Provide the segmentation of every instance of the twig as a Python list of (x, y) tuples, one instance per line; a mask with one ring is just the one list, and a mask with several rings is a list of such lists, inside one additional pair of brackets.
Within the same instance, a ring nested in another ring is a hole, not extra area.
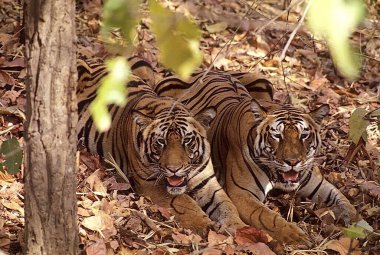
[(294, 38), (297, 32), (300, 28), (303, 23), (304, 20), (313, 0), (310, 0), (308, 3), (302, 16), (296, 27), (291, 34), (280, 56), (279, 60), (282, 61), (285, 57), (285, 55), (290, 45), (290, 44)]
[(373, 60), (377, 62), (380, 62), (380, 60), (376, 58), (363, 54), (359, 53), (355, 53), (356, 55), (369, 59)]
[(255, 29), (254, 33), (261, 33), (263, 29), (267, 27), (268, 26), (273, 23), (280, 17), (285, 13), (289, 11), (292, 8), (297, 5), (301, 4), (306, 0), (299, 0), (289, 5), (286, 9), (282, 11), (277, 15), (271, 19), (264, 25), (259, 28)]
[(132, 186), (131, 186), (129, 180), (128, 178), (118, 165), (112, 155), (109, 153), (107, 158), (104, 159), (106, 163), (107, 163), (113, 166), (120, 177), (122, 177), (125, 181), (125, 182), (130, 185), (132, 189), (133, 190)]
[(9, 132), (17, 126), (13, 125), (9, 127), (4, 130), (2, 130), (0, 131), (0, 135), (1, 135), (5, 134)]
[(133, 213), (141, 218), (149, 228), (151, 228), (154, 232), (161, 233), (161, 229), (155, 224), (153, 220), (148, 217), (148, 216), (141, 212), (137, 210), (131, 209), (130, 209)]
[(301, 254), (305, 255), (309, 255), (311, 251), (311, 253), (321, 254), (319, 253), (329, 254), (326, 251), (322, 250), (295, 250), (291, 252), (291, 255)]

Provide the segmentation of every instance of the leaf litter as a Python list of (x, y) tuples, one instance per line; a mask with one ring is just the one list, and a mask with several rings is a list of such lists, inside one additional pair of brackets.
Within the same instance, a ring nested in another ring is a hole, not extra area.
[[(267, 1), (251, 8), (251, 2), (205, 0), (188, 1), (174, 0), (162, 2), (166, 7), (194, 18), (202, 31), (201, 47), (204, 57), (202, 68), (207, 68), (211, 63), (223, 70), (259, 71), (272, 81), (276, 89), (275, 99), (285, 103), (289, 92), (294, 103), (306, 109), (312, 109), (322, 103), (330, 103), (331, 114), (322, 129), (323, 145), (317, 164), (326, 178), (341, 190), (356, 207), (367, 224), (347, 230), (356, 238), (350, 239), (342, 235), (343, 226), (336, 223), (332, 212), (322, 204), (316, 205), (306, 201), (289, 202), (294, 198), (288, 194), (274, 194), (266, 202), (269, 207), (296, 222), (314, 241), (314, 247), (307, 253), (302, 251), (303, 247), (274, 244), (265, 239), (259, 231), (251, 229), (242, 230), (233, 236), (210, 230), (207, 236), (201, 236), (181, 227), (171, 214), (169, 209), (152, 204), (150, 200), (132, 192), (129, 184), (115, 172), (104, 169), (98, 158), (81, 152), (81, 162), (78, 172), (78, 216), (82, 254), (96, 255), (131, 254), (271, 254), (363, 254), (380, 254), (379, 232), (380, 212), (379, 206), (380, 194), (380, 162), (379, 158), (380, 142), (378, 125), (374, 119), (363, 119), (368, 122), (368, 139), (360, 142), (360, 151), (348, 137), (360, 138), (363, 127), (349, 128), (349, 120), (355, 109), (362, 108), (369, 112), (380, 108), (380, 64), (380, 49), (377, 11), (379, 7), (376, 3), (368, 6), (370, 26), (361, 26), (351, 39), (360, 49), (364, 58), (362, 71), (357, 81), (348, 83), (337, 72), (324, 42), (314, 38), (302, 27), (293, 40), (282, 63), (278, 58), (303, 9), (296, 5), (287, 12), (277, 1)], [(0, 27), (0, 106), (3, 112), (0, 117), (0, 144), (12, 137), (22, 137), (23, 131), (22, 114), (25, 110), (25, 96), (18, 88), (25, 88), (25, 61), (22, 54), (24, 45), (19, 41), (22, 7), (18, 1), (3, 1), (0, 8), (7, 18), (2, 20), (4, 26)], [(23, 171), (15, 175), (0, 172), (0, 248), (12, 254), (21, 254), (24, 221), (23, 214)], [(98, 36), (100, 20), (101, 0), (77, 0), (78, 55), (87, 58), (113, 56), (103, 45)], [(145, 17), (138, 28), (136, 54), (148, 59), (159, 71), (164, 69), (158, 64), (154, 38), (149, 30), (150, 21)], [(358, 238), (362, 232), (367, 232), (365, 238)], [(374, 231), (371, 235), (367, 233), (368, 226)]]

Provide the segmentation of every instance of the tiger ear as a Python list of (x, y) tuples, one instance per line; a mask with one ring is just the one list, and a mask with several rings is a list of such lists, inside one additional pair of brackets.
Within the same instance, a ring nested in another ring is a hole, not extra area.
[(253, 112), (255, 119), (255, 121), (260, 121), (266, 118), (266, 112), (264, 108), (254, 99), (252, 99), (251, 104), (251, 111)]
[(216, 116), (216, 112), (215, 108), (211, 107), (208, 107), (194, 116), (195, 119), (202, 125), (207, 129), (210, 127), (212, 121), (215, 117)]
[(139, 126), (140, 130), (144, 129), (145, 128), (151, 123), (153, 119), (149, 116), (148, 116), (141, 112), (137, 110), (133, 110), (132, 113), (132, 117), (135, 123)]
[(330, 108), (328, 104), (324, 104), (309, 113), (310, 115), (314, 120), (317, 124), (321, 124), (322, 121), (326, 116), (329, 112)]

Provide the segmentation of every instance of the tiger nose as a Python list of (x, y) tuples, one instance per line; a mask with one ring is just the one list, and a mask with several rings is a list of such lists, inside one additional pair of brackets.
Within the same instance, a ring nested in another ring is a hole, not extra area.
[(285, 162), (285, 163), (291, 166), (293, 166), (297, 165), (300, 161), (301, 160), (295, 159), (288, 159), (283, 161)]
[(176, 172), (182, 168), (182, 165), (167, 165), (166, 168), (172, 172)]

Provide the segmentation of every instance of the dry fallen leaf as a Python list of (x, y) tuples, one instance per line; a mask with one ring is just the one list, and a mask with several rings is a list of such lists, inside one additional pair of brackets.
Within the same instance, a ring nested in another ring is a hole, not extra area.
[(210, 25), (206, 25), (206, 30), (211, 33), (218, 33), (223, 31), (227, 29), (228, 25), (227, 22), (222, 22), (224, 21), (220, 22)]
[(107, 251), (106, 246), (103, 240), (101, 239), (100, 239), (96, 241), (98, 242), (92, 244), (86, 248), (86, 255), (107, 255)]
[(222, 255), (223, 253), (223, 251), (219, 249), (213, 248), (208, 247), (208, 248), (205, 249), (202, 253), (202, 255)]
[(220, 245), (218, 244), (226, 243), (228, 237), (224, 235), (216, 233), (215, 231), (210, 230), (208, 234), (208, 242), (210, 247)]
[(89, 211), (81, 207), (78, 207), (78, 215), (86, 217), (89, 217), (90, 215)]
[(173, 232), (172, 235), (173, 240), (177, 243), (184, 244), (190, 244), (191, 242), (191, 241), (188, 235), (183, 234), (178, 232)]
[(324, 245), (324, 248), (327, 249), (333, 250), (337, 252), (341, 255), (346, 255), (350, 254), (351, 255), (357, 255), (361, 254), (361, 252), (358, 248), (359, 241), (355, 239), (352, 239), (343, 237), (338, 240), (331, 240)]
[(267, 243), (269, 242), (268, 235), (262, 231), (253, 227), (244, 227), (242, 228), (237, 230), (235, 238), (235, 242), (240, 245), (253, 244), (259, 242)]
[(314, 211), (314, 212), (319, 219), (324, 223), (328, 225), (334, 224), (336, 218), (333, 211), (332, 211), (328, 208), (321, 208), (319, 209)]
[(0, 68), (4, 68), (4, 67), (8, 69), (12, 68), (13, 70), (16, 69), (22, 69), (26, 67), (26, 59), (23, 57), (17, 57), (11, 61), (6, 61), (2, 64)]
[(365, 181), (365, 182), (360, 185), (360, 186), (364, 191), (368, 193), (372, 196), (379, 199), (380, 197), (380, 185), (375, 182), (369, 181)]
[(113, 224), (113, 221), (110, 215), (103, 213), (105, 212), (99, 211), (99, 213), (94, 216), (84, 218), (81, 224), (85, 227), (91, 230), (99, 232), (102, 236), (106, 239), (116, 234), (117, 232)]
[(158, 206), (157, 210), (158, 208), (158, 210), (164, 218), (168, 220), (172, 217), (172, 213), (171, 213), (169, 208)]
[(243, 251), (247, 251), (252, 253), (256, 255), (276, 255), (266, 244), (259, 242), (257, 243), (246, 245), (242, 245), (237, 247), (237, 250)]
[(96, 171), (88, 177), (86, 181), (87, 181), (88, 184), (89, 182), (90, 188), (94, 190), (94, 194), (105, 197), (107, 196), (107, 189), (103, 184), (98, 175), (99, 171)]
[(14, 210), (20, 212), (21, 215), (24, 216), (24, 208), (22, 207), (17, 203), (13, 201), (2, 200), (1, 202), (3, 206), (9, 209)]
[(2, 70), (0, 70), (0, 83), (4, 83), (12, 85), (16, 84), (15, 80), (6, 72)]

